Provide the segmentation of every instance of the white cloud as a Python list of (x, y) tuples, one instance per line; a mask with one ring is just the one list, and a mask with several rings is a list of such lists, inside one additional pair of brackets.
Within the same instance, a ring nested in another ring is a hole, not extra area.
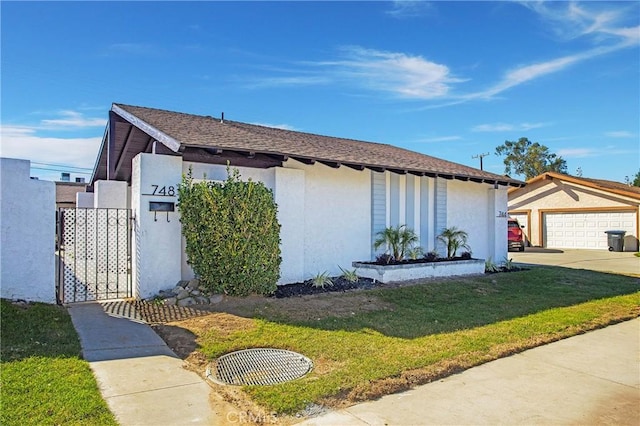
[(75, 138), (45, 137), (37, 136), (37, 130), (33, 128), (24, 126), (0, 126), (0, 138), (2, 142), (0, 154), (2, 157), (26, 159), (36, 162), (51, 164), (60, 164), (84, 168), (92, 168), (95, 163), (98, 151), (103, 137)]
[(251, 89), (262, 88), (279, 87), (302, 86), (307, 86), (322, 85), (330, 83), (331, 79), (325, 76), (294, 76), (290, 77), (274, 77), (254, 78), (244, 83), (244, 87)]
[[(548, 23), (553, 31), (564, 39), (574, 39), (582, 37), (591, 37), (595, 44), (601, 44), (605, 39), (613, 38), (626, 44), (637, 44), (640, 40), (640, 28), (637, 24), (638, 3), (634, 2), (623, 4), (619, 3), (595, 2), (559, 2), (535, 1), (520, 3), (537, 13), (542, 19)], [(631, 27), (627, 24), (636, 25)]]
[(598, 151), (594, 149), (590, 148), (567, 148), (558, 150), (557, 155), (564, 158), (579, 158), (592, 157), (598, 155)]
[(632, 138), (636, 136), (632, 133), (628, 131), (611, 131), (603, 133), (606, 137), (615, 138)]
[(640, 44), (640, 26), (626, 27), (625, 23), (633, 13), (637, 14), (637, 10), (630, 15), (628, 9), (632, 8), (637, 9), (637, 5), (626, 5), (613, 10), (611, 3), (604, 3), (594, 6), (595, 2), (588, 6), (572, 2), (545, 2), (540, 1), (520, 3), (537, 13), (552, 26), (555, 31), (568, 39), (573, 39), (581, 37), (591, 37), (594, 47), (577, 53), (560, 57), (519, 66), (507, 71), (499, 81), (488, 89), (465, 95), (460, 97), (463, 102), (474, 99), (488, 99), (514, 87), (547, 75), (560, 72), (579, 63), (596, 57)]
[(539, 128), (549, 125), (549, 123), (529, 123), (525, 122), (516, 124), (501, 123), (481, 124), (473, 127), (470, 131), (477, 132), (494, 132), (517, 131), (527, 131), (532, 129)]
[(448, 67), (428, 60), (420, 56), (414, 56), (403, 53), (381, 51), (372, 49), (367, 49), (357, 46), (343, 48), (346, 56), (344, 60), (324, 64), (336, 66), (335, 72), (343, 78), (347, 78), (351, 81), (361, 84), (370, 89), (385, 91), (402, 98), (423, 99), (431, 99), (444, 97), (448, 95), (452, 84), (465, 81), (452, 76)]
[(102, 127), (106, 126), (107, 120), (106, 118), (87, 118), (81, 113), (69, 110), (65, 110), (59, 112), (60, 118), (50, 119), (44, 119), (40, 121), (42, 125), (48, 128), (73, 128), (96, 127)]
[(407, 18), (424, 16), (428, 14), (432, 11), (433, 7), (432, 2), (422, 1), (397, 0), (392, 2), (392, 8), (385, 13), (395, 18)]
[(261, 126), (268, 127), (285, 130), (296, 131), (297, 129), (293, 126), (286, 124), (275, 124), (263, 123), (253, 122), (255, 123), (250, 123), (252, 124)]

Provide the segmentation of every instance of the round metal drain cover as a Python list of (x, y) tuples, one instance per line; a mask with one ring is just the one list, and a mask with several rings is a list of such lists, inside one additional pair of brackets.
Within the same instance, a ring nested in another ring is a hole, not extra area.
[(270, 348), (254, 348), (233, 352), (222, 356), (207, 368), (207, 377), (219, 384), (236, 385), (271, 385), (290, 381), (306, 375), (313, 367), (312, 361), (306, 357), (298, 353), (290, 351)]

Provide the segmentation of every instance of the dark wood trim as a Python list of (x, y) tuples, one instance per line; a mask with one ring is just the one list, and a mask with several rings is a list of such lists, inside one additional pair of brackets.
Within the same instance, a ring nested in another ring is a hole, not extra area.
[(116, 178), (123, 164), (126, 157), (131, 144), (132, 136), (135, 130), (134, 126), (130, 125), (125, 139), (124, 144), (120, 152), (120, 155), (117, 161), (114, 172), (114, 178)]
[(294, 160), (303, 163), (303, 164), (312, 165), (316, 163), (316, 161), (315, 159), (300, 157), (290, 157)]
[(116, 124), (116, 115), (114, 111), (109, 111), (109, 130), (108, 134), (107, 157), (107, 180), (111, 180), (115, 179), (115, 173), (116, 163), (115, 154), (116, 156), (115, 148), (116, 130), (115, 132)]
[(355, 170), (360, 171), (364, 170), (366, 168), (362, 165), (356, 164), (349, 164), (345, 163), (344, 166), (348, 167)]
[(340, 162), (335, 162), (323, 160), (316, 160), (320, 163), (332, 168), (338, 168), (342, 165), (341, 164)]
[(282, 166), (282, 162), (270, 156), (262, 154), (257, 154), (252, 158), (247, 157), (246, 153), (225, 150), (222, 154), (217, 155), (213, 155), (205, 150), (198, 148), (193, 148), (187, 147), (182, 155), (183, 161), (196, 162), (209, 164), (226, 165), (228, 161), (231, 166), (238, 167), (269, 168)]

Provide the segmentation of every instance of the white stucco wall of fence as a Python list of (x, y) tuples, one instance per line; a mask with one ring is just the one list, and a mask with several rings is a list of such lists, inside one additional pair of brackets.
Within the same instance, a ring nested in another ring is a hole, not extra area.
[(0, 288), (2, 298), (55, 303), (55, 183), (30, 179), (30, 161), (18, 159), (0, 158), (0, 225), (1, 229), (0, 252)]

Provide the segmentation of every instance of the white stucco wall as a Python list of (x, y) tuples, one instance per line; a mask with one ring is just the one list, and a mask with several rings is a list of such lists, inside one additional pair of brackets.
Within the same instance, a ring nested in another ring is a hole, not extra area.
[(86, 192), (80, 192), (76, 193), (76, 207), (79, 208), (93, 208), (94, 206), (94, 193)]
[(454, 226), (468, 233), (468, 241), (474, 258), (488, 259), (489, 257), (498, 262), (504, 259), (507, 255), (507, 197), (506, 188), (493, 189), (492, 185), (452, 180), (447, 182), (447, 227)]
[(288, 161), (286, 167), (303, 170), (305, 175), (304, 211), (300, 213), (304, 218), (304, 280), (326, 271), (331, 275), (341, 275), (340, 267), (348, 269), (354, 260), (369, 260), (371, 253), (371, 175), (370, 170), (358, 171), (346, 167), (332, 168), (321, 164), (307, 165), (291, 161)]
[(0, 158), (0, 224), (1, 230), (0, 253), (0, 288), (2, 298), (55, 303), (55, 182), (34, 180), (30, 179), (30, 162), (26, 160)]
[[(152, 297), (161, 290), (172, 288), (181, 280), (181, 261), (183, 252), (181, 242), (181, 225), (179, 221), (179, 214), (175, 205), (178, 201), (177, 186), (181, 179), (182, 169), (182, 157), (148, 154), (142, 153), (133, 158), (131, 196), (132, 212), (134, 217), (133, 254), (133, 270), (134, 296), (144, 298)], [(174, 203), (174, 212), (154, 212), (149, 209), (150, 201)]]
[(115, 208), (122, 209), (129, 208), (128, 195), (128, 184), (124, 181), (117, 181), (113, 180), (109, 181), (105, 180), (100, 180), (95, 183), (95, 188), (93, 200), (94, 200), (93, 208)]

